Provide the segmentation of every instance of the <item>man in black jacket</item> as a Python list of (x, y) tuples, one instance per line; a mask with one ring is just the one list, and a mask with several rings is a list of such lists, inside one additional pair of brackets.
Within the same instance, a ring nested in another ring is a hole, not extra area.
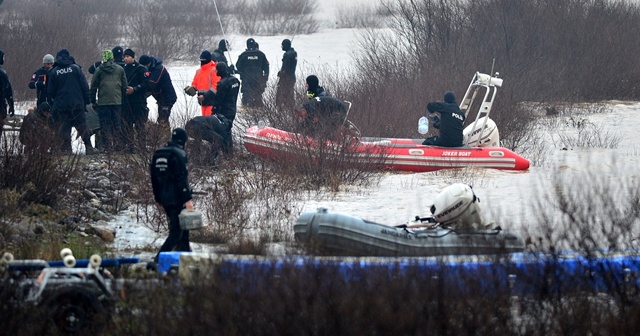
[(224, 52), (228, 51), (229, 43), (226, 39), (223, 39), (219, 41), (219, 43), (218, 48), (213, 51), (212, 55), (212, 59), (215, 63), (219, 63), (223, 62), (229, 66), (226, 56), (225, 57)]
[(319, 85), (319, 81), (318, 77), (314, 75), (311, 75), (306, 78), (307, 95), (309, 99), (312, 99), (316, 97), (330, 96), (326, 90), (321, 86)]
[(147, 68), (149, 73), (149, 84), (148, 91), (156, 99), (158, 107), (158, 115), (157, 122), (166, 126), (169, 127), (169, 119), (173, 105), (177, 102), (177, 96), (169, 73), (162, 63), (162, 60), (148, 55), (142, 55), (139, 59), (139, 63)]
[(225, 154), (232, 155), (232, 130), (233, 124), (236, 114), (237, 97), (240, 89), (240, 83), (238, 79), (230, 75), (226, 63), (217, 63), (216, 68), (217, 75), (222, 79), (218, 82), (217, 91), (210, 90), (198, 92), (198, 98), (201, 103), (212, 101), (214, 108), (213, 112), (218, 119), (223, 123), (227, 131), (220, 135), (225, 139), (222, 146)]
[(129, 48), (124, 51), (125, 72), (127, 80), (126, 96), (125, 103), (123, 107), (123, 138), (128, 142), (130, 151), (134, 149), (133, 145), (137, 139), (138, 143), (143, 140), (145, 124), (148, 119), (148, 114), (147, 99), (146, 94), (148, 86), (147, 68), (135, 61), (135, 52)]
[(12, 117), (15, 113), (13, 94), (12, 87), (7, 74), (5, 70), (2, 65), (4, 64), (4, 51), (0, 49), (0, 137), (2, 133), (4, 125), (4, 122), (8, 115)]
[(444, 94), (444, 102), (431, 102), (427, 104), (427, 110), (431, 113), (440, 112), (440, 117), (435, 119), (434, 128), (439, 128), (439, 135), (437, 136), (430, 137), (424, 140), (423, 145), (429, 145), (445, 147), (458, 147), (463, 146), (463, 127), (465, 119), (465, 115), (460, 109), (457, 103), (454, 93), (449, 91)]
[(249, 38), (246, 43), (248, 48), (240, 55), (236, 64), (237, 71), (240, 75), (242, 82), (242, 96), (241, 101), (243, 105), (259, 107), (263, 105), (262, 99), (262, 95), (265, 89), (269, 74), (269, 63), (264, 53), (257, 49), (257, 44), (253, 38)]
[(294, 102), (294, 87), (296, 79), (295, 71), (297, 64), (297, 52), (291, 46), (291, 41), (288, 39), (283, 39), (281, 46), (282, 50), (286, 52), (283, 54), (281, 70), (278, 73), (279, 80), (278, 81), (276, 95), (276, 104), (281, 107), (290, 108)]
[(51, 110), (54, 122), (61, 144), (62, 151), (67, 152), (71, 152), (71, 128), (75, 127), (79, 135), (82, 139), (86, 149), (86, 154), (94, 154), (98, 152), (93, 147), (90, 140), (90, 134), (86, 123), (85, 106), (90, 103), (90, 95), (88, 83), (80, 67), (76, 65), (68, 50), (62, 48), (57, 54), (54, 68), (50, 72), (47, 87), (47, 97), (53, 102)]
[(50, 54), (46, 54), (43, 58), (43, 66), (38, 69), (34, 72), (28, 85), (29, 89), (35, 89), (37, 97), (36, 106), (39, 107), (42, 103), (47, 102), (46, 82), (49, 72), (52, 68), (54, 63), (54, 57)]
[(295, 112), (299, 122), (299, 132), (323, 140), (328, 140), (335, 139), (345, 122), (347, 116), (348, 108), (347, 104), (342, 101), (330, 96), (322, 96), (313, 98), (309, 100), (297, 108)]
[(150, 172), (153, 191), (155, 201), (162, 206), (169, 219), (169, 235), (161, 247), (155, 259), (157, 261), (160, 252), (166, 252), (174, 250), (187, 252), (191, 251), (189, 241), (189, 231), (180, 229), (179, 218), (180, 212), (184, 209), (193, 209), (192, 194), (188, 179), (188, 168), (187, 170), (188, 159), (184, 147), (188, 137), (186, 131), (181, 128), (175, 128), (172, 133), (171, 140), (163, 147), (154, 152), (150, 165)]

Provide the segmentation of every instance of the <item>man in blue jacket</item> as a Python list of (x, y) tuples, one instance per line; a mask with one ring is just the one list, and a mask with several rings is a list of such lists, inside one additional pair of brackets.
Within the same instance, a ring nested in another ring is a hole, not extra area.
[(157, 102), (158, 108), (158, 117), (157, 122), (166, 126), (169, 127), (169, 119), (173, 105), (177, 102), (177, 96), (169, 73), (163, 65), (161, 60), (151, 56), (143, 55), (139, 59), (139, 63), (147, 68), (149, 73), (148, 78), (149, 90)]
[(75, 127), (79, 135), (82, 139), (86, 149), (86, 154), (94, 154), (98, 152), (93, 147), (90, 140), (90, 134), (86, 122), (85, 109), (86, 105), (90, 103), (88, 83), (80, 67), (76, 65), (68, 50), (62, 48), (56, 55), (55, 67), (50, 72), (47, 87), (47, 97), (53, 102), (52, 107), (52, 115), (61, 146), (63, 152), (71, 152), (71, 128)]
[(444, 102), (431, 102), (427, 104), (427, 110), (431, 113), (440, 112), (440, 117), (435, 119), (434, 126), (435, 128), (439, 129), (439, 135), (437, 136), (430, 137), (424, 140), (423, 145), (429, 145), (445, 147), (458, 147), (463, 146), (463, 128), (465, 119), (465, 115), (460, 109), (457, 103), (454, 93), (449, 91), (444, 94)]

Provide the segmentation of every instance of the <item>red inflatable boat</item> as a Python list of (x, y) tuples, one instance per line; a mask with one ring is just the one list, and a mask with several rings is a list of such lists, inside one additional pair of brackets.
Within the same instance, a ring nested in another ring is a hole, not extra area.
[[(426, 172), (449, 168), (472, 167), (479, 167), (512, 170), (527, 170), (530, 164), (528, 160), (505, 148), (497, 147), (465, 147), (449, 148), (428, 146), (422, 145), (423, 139), (377, 138), (368, 138), (364, 137), (345, 144), (334, 144), (328, 141), (325, 147), (327, 152), (336, 155), (342, 154), (341, 158), (357, 165), (364, 165), (368, 163), (375, 165), (379, 168), (388, 170), (414, 172)], [(313, 139), (302, 135), (268, 127), (261, 127), (253, 126), (246, 130), (244, 137), (244, 144), (248, 151), (262, 157), (276, 160), (308, 157), (313, 154), (311, 150), (319, 147)]]
[[(531, 164), (528, 160), (506, 148), (500, 147), (499, 133), (495, 122), (488, 117), (496, 96), (497, 88), (502, 86), (502, 78), (481, 73), (477, 73), (473, 77), (459, 107), (468, 116), (472, 110), (476, 110), (474, 122), (468, 125), (463, 132), (465, 146), (452, 148), (428, 146), (422, 145), (423, 139), (379, 138), (355, 137), (339, 143), (328, 142), (321, 144), (309, 137), (274, 128), (253, 126), (246, 130), (244, 137), (244, 144), (247, 150), (260, 156), (276, 160), (291, 159), (316, 158), (320, 159), (331, 158), (356, 166), (366, 166), (396, 171), (425, 172), (451, 168), (476, 167), (510, 170), (527, 170)], [(473, 105), (476, 101), (480, 102), (476, 109)]]

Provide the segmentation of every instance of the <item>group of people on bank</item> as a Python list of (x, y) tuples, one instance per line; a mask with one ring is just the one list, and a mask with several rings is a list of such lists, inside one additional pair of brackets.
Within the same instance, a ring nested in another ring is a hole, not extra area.
[[(89, 71), (93, 76), (89, 85), (80, 67), (66, 48), (59, 50), (55, 57), (49, 53), (43, 57), (43, 66), (33, 73), (29, 88), (36, 90), (37, 107), (24, 118), (20, 139), (26, 146), (41, 135), (43, 129), (52, 129), (63, 151), (71, 151), (71, 127), (75, 128), (85, 144), (87, 154), (98, 153), (89, 140), (93, 130), (87, 125), (86, 114), (88, 108), (95, 110), (99, 119), (101, 138), (96, 143), (101, 150), (106, 152), (130, 149), (128, 145), (143, 139), (148, 118), (147, 96), (152, 95), (158, 106), (158, 122), (169, 128), (169, 118), (177, 97), (169, 73), (158, 58), (144, 54), (136, 61), (134, 50), (117, 46), (101, 53), (101, 60), (90, 66)], [(230, 45), (223, 39), (212, 53), (205, 49), (200, 55), (200, 67), (196, 72), (191, 85), (185, 88), (184, 92), (197, 98), (203, 115), (190, 119), (183, 128), (173, 129), (170, 142), (154, 153), (149, 167), (155, 200), (163, 207), (169, 219), (169, 235), (159, 252), (174, 250), (190, 251), (188, 231), (180, 229), (178, 216), (181, 210), (193, 208), (191, 189), (188, 182), (187, 157), (184, 148), (189, 137), (203, 139), (220, 146), (225, 154), (231, 154), (233, 148), (231, 131), (236, 115), (237, 96), (242, 93), (242, 104), (246, 106), (263, 106), (262, 98), (269, 75), (269, 62), (254, 39), (250, 38), (246, 43), (247, 48), (239, 57), (235, 66), (229, 65), (225, 53)], [(305, 78), (308, 100), (294, 109), (300, 132), (319, 138), (332, 138), (345, 122), (349, 107), (344, 101), (333, 97), (320, 84), (319, 77), (312, 75)], [(440, 130), (439, 135), (426, 139), (423, 144), (450, 147), (463, 146), (462, 132), (465, 116), (461, 111), (452, 92), (446, 92), (443, 102), (429, 102), (427, 108), (430, 113), (438, 113), (439, 117), (434, 119), (434, 127)], [(298, 55), (286, 38), (282, 43), (283, 56), (282, 67), (278, 73), (276, 100), (278, 106), (291, 107), (294, 101), (295, 73)], [(0, 49), (0, 122), (15, 112), (11, 84), (3, 66), (4, 52)], [(240, 80), (232, 75), (239, 74)]]
[[(71, 153), (71, 131), (74, 127), (85, 146), (86, 154), (95, 154), (99, 152), (134, 151), (133, 144), (142, 140), (145, 134), (145, 125), (148, 120), (149, 110), (147, 106), (147, 96), (153, 95), (158, 105), (158, 122), (164, 124), (169, 129), (169, 116), (177, 98), (169, 73), (159, 59), (146, 55), (140, 56), (140, 62), (136, 61), (134, 51), (117, 46), (101, 53), (101, 59), (90, 66), (88, 71), (93, 75), (89, 83), (81, 68), (67, 49), (60, 49), (55, 55), (47, 54), (43, 57), (43, 65), (34, 72), (28, 84), (28, 88), (36, 90), (36, 108), (29, 108), (29, 113), (23, 120), (20, 132), (20, 140), (28, 148), (37, 143), (44, 133), (53, 133), (55, 141), (48, 144), (49, 148)], [(98, 135), (95, 148), (90, 139), (93, 134)], [(12, 92), (9, 84), (1, 84), (8, 89), (2, 92)], [(3, 69), (5, 75), (2, 83), (10, 83)], [(11, 107), (10, 115), (16, 110)]]

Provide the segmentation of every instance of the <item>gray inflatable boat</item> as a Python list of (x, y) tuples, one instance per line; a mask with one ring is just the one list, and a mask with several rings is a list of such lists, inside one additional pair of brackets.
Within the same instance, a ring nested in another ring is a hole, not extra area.
[[(525, 245), (523, 239), (516, 234), (504, 231), (499, 228), (475, 230), (458, 230), (436, 225), (407, 225), (391, 226), (364, 220), (360, 218), (333, 212), (321, 208), (314, 212), (306, 212), (300, 215), (294, 224), (294, 233), (296, 241), (308, 247), (316, 249), (322, 253), (329, 254), (363, 256), (425, 256), (502, 254), (506, 253), (523, 252)], [(429, 218), (422, 218), (422, 222), (430, 222)]]

